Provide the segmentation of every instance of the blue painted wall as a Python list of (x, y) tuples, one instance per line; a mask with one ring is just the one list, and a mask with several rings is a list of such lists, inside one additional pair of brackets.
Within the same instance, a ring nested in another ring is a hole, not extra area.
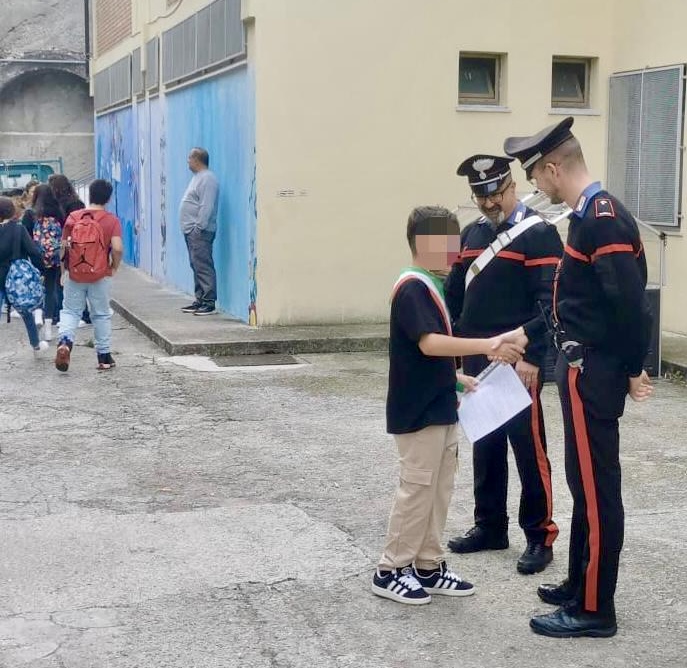
[(178, 224), (178, 206), (191, 175), (187, 166), (188, 151), (195, 146), (205, 147), (210, 155), (210, 166), (220, 181), (218, 229), (214, 250), (218, 281), (218, 308), (254, 325), (256, 293), (255, 272), (257, 261), (255, 242), (256, 217), (255, 166), (255, 110), (252, 68), (245, 67), (96, 118), (96, 160), (98, 176), (114, 181), (116, 195), (111, 207), (122, 219), (126, 246), (125, 261), (146, 271), (156, 278), (192, 294), (193, 281), (184, 240)]

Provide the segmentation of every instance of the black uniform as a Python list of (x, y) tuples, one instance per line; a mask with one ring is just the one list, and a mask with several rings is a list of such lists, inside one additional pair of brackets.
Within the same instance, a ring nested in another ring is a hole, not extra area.
[[(558, 342), (568, 348), (568, 356), (559, 355), (556, 373), (564, 420), (566, 476), (573, 500), (569, 563), (570, 586), (582, 610), (611, 615), (624, 530), (624, 513), (621, 495), (621, 472), (619, 460), (619, 417), (623, 414), (629, 376), (640, 375), (648, 349), (651, 319), (645, 292), (647, 274), (645, 257), (637, 224), (622, 204), (594, 182), (583, 192), (572, 214), (564, 256), (556, 279), (554, 291), (554, 317), (558, 330)], [(577, 342), (580, 346), (565, 346), (565, 342)]]
[[(537, 335), (531, 338), (524, 359), (542, 370), (547, 348), (547, 337), (542, 314), (551, 305), (553, 275), (563, 251), (561, 240), (555, 227), (543, 221), (535, 225), (519, 236), (475, 277), (466, 292), (464, 282), (466, 272), (476, 257), (502, 232), (535, 212), (519, 203), (512, 216), (495, 230), (485, 217), (466, 227), (461, 236), (461, 259), (454, 266), (446, 282), (446, 301), (453, 318), (455, 334), (465, 337), (489, 337), (531, 322)], [(519, 522), (529, 541), (550, 546), (558, 535), (558, 529), (552, 518), (552, 495), (550, 470), (540, 396), (542, 384), (542, 372), (538, 384), (531, 389), (533, 404), (501, 428), (475, 443), (473, 449), (475, 512), (475, 524), (496, 535), (506, 533), (508, 524), (507, 507), (507, 443), (510, 438), (522, 485), (519, 515)], [(463, 357), (463, 372), (475, 376), (490, 363), (484, 355)]]

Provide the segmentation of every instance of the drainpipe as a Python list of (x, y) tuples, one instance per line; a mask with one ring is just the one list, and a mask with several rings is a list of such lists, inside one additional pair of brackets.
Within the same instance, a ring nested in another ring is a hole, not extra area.
[(90, 51), (91, 47), (90, 32), (90, 0), (84, 0), (84, 10), (85, 32), (85, 40), (84, 45), (86, 64), (86, 77), (90, 80)]

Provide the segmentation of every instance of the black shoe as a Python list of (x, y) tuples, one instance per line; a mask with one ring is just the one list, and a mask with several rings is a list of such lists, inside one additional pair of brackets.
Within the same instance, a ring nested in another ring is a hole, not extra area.
[(572, 637), (610, 637), (616, 634), (617, 626), (614, 614), (591, 613), (577, 610), (571, 607), (566, 608), (562, 607), (552, 613), (531, 618), (530, 627), (535, 633), (551, 637), (565, 638)]
[(199, 301), (194, 301), (193, 303), (187, 306), (182, 308), (181, 311), (185, 313), (195, 313), (202, 305)]
[(485, 550), (498, 550), (507, 549), (509, 546), (508, 536), (506, 532), (494, 533), (480, 526), (474, 526), (463, 536), (456, 537), (449, 540), (447, 544), (449, 549), (453, 552), (458, 553), (470, 553)]
[(545, 603), (560, 606), (564, 606), (573, 600), (575, 597), (567, 579), (558, 584), (542, 584), (537, 589), (537, 593), (540, 599)]
[(543, 571), (546, 567), (553, 559), (553, 552), (552, 547), (546, 547), (543, 543), (528, 541), (527, 546), (525, 550), (517, 562), (517, 569), (520, 574), (533, 574)]
[(102, 371), (106, 370), (110, 370), (116, 366), (115, 360), (112, 358), (111, 353), (99, 353), (97, 356), (98, 362), (97, 369)]
[(202, 316), (216, 314), (216, 310), (214, 305), (205, 304), (198, 307), (193, 313), (194, 316)]

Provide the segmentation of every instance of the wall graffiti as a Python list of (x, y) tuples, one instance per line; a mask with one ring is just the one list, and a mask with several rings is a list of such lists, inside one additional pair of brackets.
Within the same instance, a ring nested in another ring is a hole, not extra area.
[(256, 236), (257, 213), (254, 94), (252, 70), (249, 66), (157, 97), (96, 118), (97, 174), (116, 183), (112, 208), (122, 220), (127, 263), (142, 269), (157, 279), (190, 293), (194, 290), (184, 239), (178, 225), (178, 204), (191, 176), (187, 166), (188, 151), (195, 146), (205, 147), (210, 155), (210, 166), (220, 181), (218, 228), (214, 250), (218, 281), (218, 308), (244, 322), (257, 323)]

